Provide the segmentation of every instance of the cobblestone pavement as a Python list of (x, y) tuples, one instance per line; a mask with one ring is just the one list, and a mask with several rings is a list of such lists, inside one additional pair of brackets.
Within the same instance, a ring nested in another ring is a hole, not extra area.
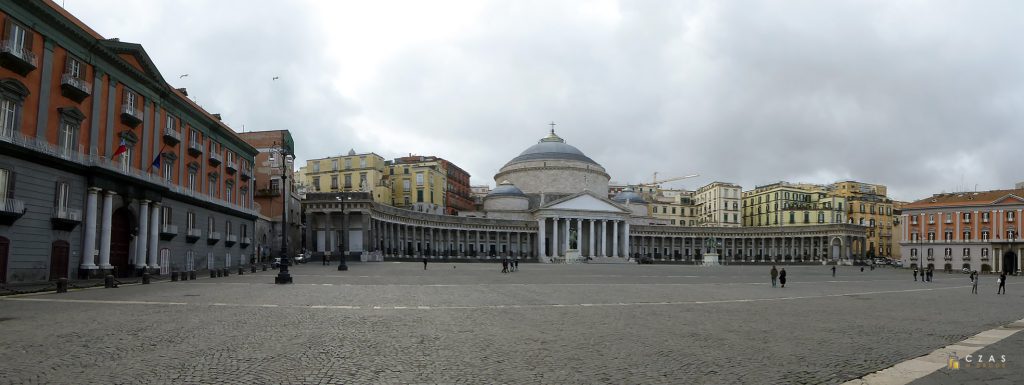
[(976, 384), (999, 385), (1016, 385), (1024, 383), (1024, 333), (1019, 332), (1001, 341), (995, 343), (976, 352), (969, 358), (971, 362), (967, 362), (968, 357), (959, 355), (961, 367), (956, 370), (944, 368), (912, 383), (914, 385), (941, 385)]
[[(845, 266), (834, 279), (826, 267), (789, 267), (787, 288), (770, 288), (767, 266), (557, 265), (521, 264), (518, 272), (503, 275), (498, 264), (431, 264), (425, 272), (420, 263), (351, 264), (348, 272), (312, 263), (292, 268), (295, 285), (273, 286), (273, 271), (211, 279), (81, 290), (65, 293), (0, 298), (0, 383), (148, 384), (251, 383), (285, 384), (374, 383), (588, 383), (718, 384), (729, 383), (841, 383), (924, 354), (977, 333), (1024, 318), (1024, 285), (1010, 280), (1008, 296), (995, 296), (994, 279), (986, 275), (978, 296), (972, 295), (966, 275), (939, 273), (933, 283), (914, 282), (909, 271), (885, 269), (864, 272)], [(989, 348), (1024, 353), (1021, 334)], [(968, 380), (987, 381), (990, 371), (977, 371)]]

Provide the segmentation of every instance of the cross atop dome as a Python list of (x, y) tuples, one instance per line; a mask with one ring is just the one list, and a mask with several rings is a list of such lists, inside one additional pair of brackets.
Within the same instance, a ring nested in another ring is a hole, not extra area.
[(550, 132), (548, 136), (540, 140), (540, 142), (556, 142), (565, 143), (564, 139), (561, 138), (555, 134), (554, 127), (556, 125), (552, 120), (552, 122), (548, 124), (551, 126)]

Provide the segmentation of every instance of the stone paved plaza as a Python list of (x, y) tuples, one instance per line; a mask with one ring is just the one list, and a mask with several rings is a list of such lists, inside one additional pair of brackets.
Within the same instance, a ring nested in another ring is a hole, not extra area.
[[(521, 264), (518, 272), (503, 275), (498, 264), (431, 263), (425, 272), (421, 263), (352, 264), (347, 272), (315, 263), (293, 267), (295, 285), (273, 286), (274, 271), (212, 279), (10, 297), (0, 300), (0, 383), (77, 384), (170, 383), (265, 383), (269, 384), (404, 383), (709, 383), (842, 383), (928, 353), (983, 331), (1024, 318), (1024, 285), (1011, 281), (1008, 295), (997, 297), (994, 276), (983, 276), (980, 295), (971, 295), (967, 275), (938, 273), (933, 283), (914, 282), (908, 270), (840, 268), (835, 279), (826, 267), (790, 266), (787, 288), (770, 288), (767, 266), (571, 265)], [(966, 381), (1018, 383), (1024, 373), (1024, 332), (985, 349), (1005, 351), (1010, 360), (1007, 368), (938, 372), (917, 383), (961, 383)]]

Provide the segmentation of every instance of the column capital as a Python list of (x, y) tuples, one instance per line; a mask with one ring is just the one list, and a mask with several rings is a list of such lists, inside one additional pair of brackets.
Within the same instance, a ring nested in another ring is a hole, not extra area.
[(89, 194), (97, 194), (102, 191), (102, 189), (98, 187), (90, 187), (87, 189)]
[(148, 205), (153, 201), (151, 201), (147, 199), (144, 199), (140, 201), (141, 206), (142, 205)]
[(152, 202), (152, 206), (157, 207), (161, 206), (162, 205), (161, 202), (157, 201), (153, 201), (155, 202)]
[(118, 195), (115, 191), (109, 190), (105, 190), (104, 193), (104, 195), (109, 197), (110, 196)]

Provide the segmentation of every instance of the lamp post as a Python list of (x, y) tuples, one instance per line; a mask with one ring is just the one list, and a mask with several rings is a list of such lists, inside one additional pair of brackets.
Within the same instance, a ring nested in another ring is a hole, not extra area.
[(288, 196), (290, 192), (287, 183), (287, 174), (289, 161), (293, 156), (287, 153), (287, 148), (282, 145), (273, 150), (279, 154), (281, 165), (281, 175), (282, 205), (283, 210), (282, 213), (281, 225), (282, 237), (280, 255), (281, 260), (279, 272), (275, 279), (275, 284), (291, 284), (293, 281), (288, 270), (290, 263), (288, 256)]

